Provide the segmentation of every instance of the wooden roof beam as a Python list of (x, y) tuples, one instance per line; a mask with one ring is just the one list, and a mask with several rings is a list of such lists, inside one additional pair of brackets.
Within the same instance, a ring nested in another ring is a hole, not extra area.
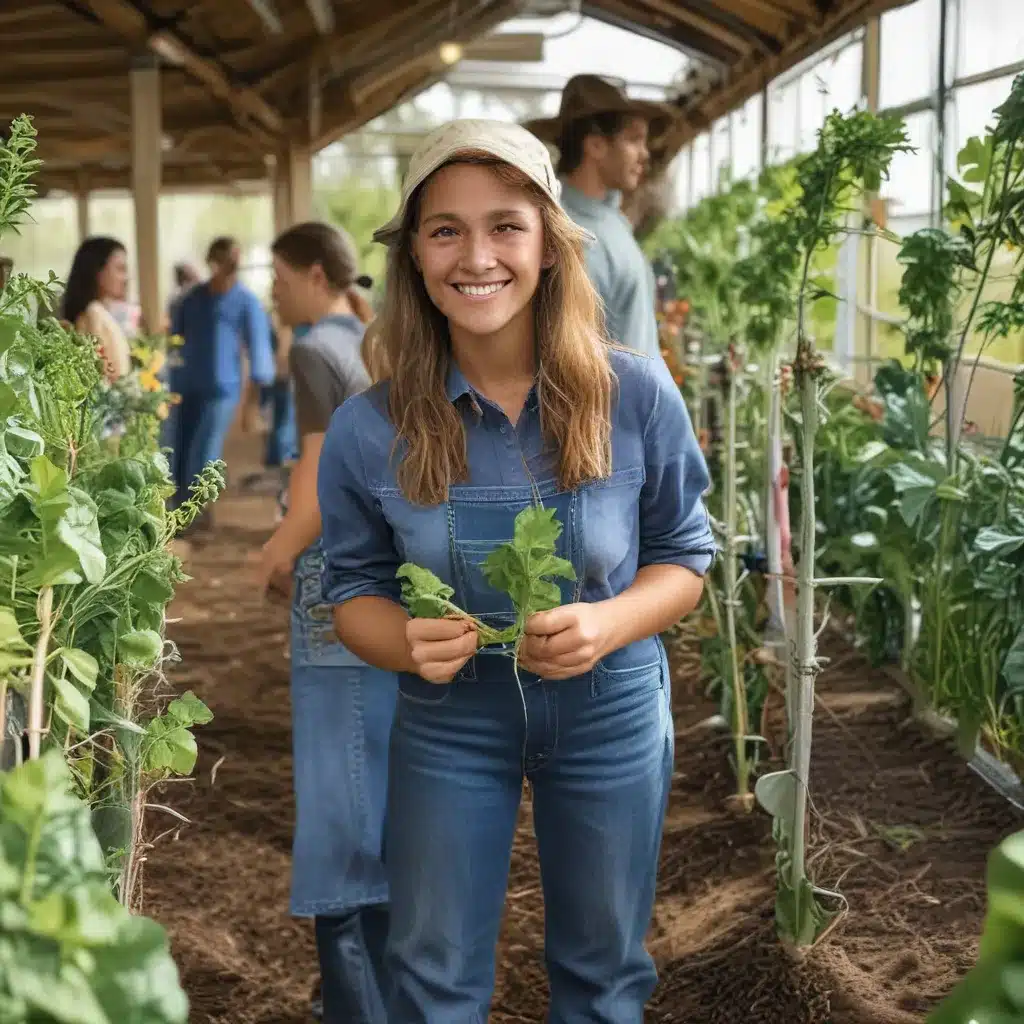
[(249, 7), (260, 20), (268, 32), (274, 35), (281, 35), (285, 29), (275, 4), (274, 0), (245, 0)]
[(664, 15), (679, 22), (686, 24), (709, 37), (723, 44), (739, 55), (745, 55), (753, 48), (753, 44), (747, 39), (733, 30), (724, 26), (719, 22), (684, 6), (682, 0), (645, 0), (646, 5)]
[(274, 135), (282, 135), (285, 125), (284, 120), (278, 112), (260, 96), (251, 90), (235, 86), (220, 67), (212, 61), (199, 55), (173, 32), (165, 29), (151, 33), (147, 18), (128, 0), (80, 0), (101, 22), (128, 42), (150, 49), (172, 65), (180, 67), (202, 83), (210, 93), (228, 104), (238, 112), (248, 116)]
[(331, 35), (335, 30), (336, 22), (332, 0), (306, 0), (306, 5), (318, 33), (323, 36)]

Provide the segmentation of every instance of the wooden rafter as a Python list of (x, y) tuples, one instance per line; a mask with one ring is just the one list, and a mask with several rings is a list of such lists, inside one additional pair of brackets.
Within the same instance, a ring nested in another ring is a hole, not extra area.
[(335, 14), (332, 0), (306, 0), (306, 5), (318, 33), (325, 36), (334, 33), (336, 25)]
[(280, 135), (284, 129), (284, 118), (260, 96), (251, 90), (235, 86), (216, 63), (199, 55), (172, 31), (167, 29), (151, 31), (146, 16), (128, 0), (79, 0), (105, 25), (127, 42), (153, 51), (173, 66), (180, 67), (203, 84), (213, 96), (227, 103), (238, 112), (254, 119), (273, 134)]
[[(467, 46), (519, 9), (512, 0), (251, 0), (0, 0), (0, 36), (7, 44), (0, 68), (0, 121), (25, 110), (36, 118), (47, 181), (69, 180), (76, 166), (96, 182), (128, 184), (131, 150), (130, 68), (144, 52), (160, 54), (164, 166), (168, 184), (228, 182), (235, 176), (263, 176), (265, 159), (290, 141), (301, 148), (322, 147), (447, 74), (438, 54), (439, 44), (451, 37)], [(715, 67), (719, 83), (703, 96), (680, 100), (684, 115), (669, 144), (677, 148), (823, 45), (872, 16), (909, 0), (582, 0), (582, 13), (663, 41)]]

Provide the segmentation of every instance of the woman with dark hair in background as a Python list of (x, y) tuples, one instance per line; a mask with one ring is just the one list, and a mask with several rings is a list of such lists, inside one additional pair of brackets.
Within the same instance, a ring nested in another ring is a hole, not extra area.
[(388, 894), (382, 855), (382, 835), (387, 783), (387, 748), (397, 696), (397, 676), (365, 664), (336, 640), (321, 592), (321, 525), (317, 491), (317, 469), (325, 432), (336, 408), (372, 383), (363, 356), (365, 325), (373, 310), (357, 290), (356, 250), (347, 234), (321, 223), (304, 223), (287, 230), (273, 243), (275, 304), (281, 324), (294, 330), (289, 356), (300, 452), (291, 473), (286, 514), (260, 554), (259, 577), (264, 590), (292, 580), (291, 679), (296, 809), (291, 904), (294, 916), (313, 916), (322, 978), (323, 1020), (329, 1024), (384, 1024), (382, 960), (389, 919)]
[(111, 237), (97, 236), (86, 239), (77, 250), (69, 274), (62, 302), (61, 316), (79, 332), (97, 338), (108, 380), (114, 380), (131, 372), (131, 360), (129, 344), (121, 327), (106, 304), (123, 301), (127, 295), (128, 271), (126, 251), (122, 243)]

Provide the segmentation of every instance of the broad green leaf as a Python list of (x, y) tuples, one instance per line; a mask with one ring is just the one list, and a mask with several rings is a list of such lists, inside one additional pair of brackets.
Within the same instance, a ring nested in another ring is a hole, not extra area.
[(451, 611), (450, 601), (454, 594), (454, 590), (443, 582), (432, 572), (413, 563), (403, 563), (397, 570), (396, 575), (402, 581), (402, 599), (412, 617), (429, 618), (442, 618)]
[(188, 729), (171, 716), (161, 716), (150, 721), (147, 727), (147, 742), (145, 747), (144, 770), (148, 773), (161, 773), (167, 771), (182, 775), (188, 775), (194, 768), (198, 754), (195, 738)]
[(171, 702), (167, 709), (167, 714), (173, 718), (180, 724), (186, 727), (207, 724), (213, 720), (213, 714), (204, 702), (189, 690)]
[(159, 633), (152, 630), (138, 630), (121, 635), (118, 640), (118, 656), (121, 663), (138, 670), (144, 670), (154, 667), (158, 662), (163, 652), (163, 641)]
[(31, 461), (30, 472), (32, 481), (38, 491), (41, 500), (46, 501), (67, 490), (68, 484), (68, 476), (66, 471), (56, 466), (45, 456), (41, 455)]
[(58, 715), (72, 726), (83, 733), (88, 733), (90, 721), (89, 700), (75, 685), (70, 679), (56, 675), (49, 676), (57, 694), (55, 710)]
[(77, 555), (83, 575), (88, 582), (95, 584), (102, 580), (106, 572), (106, 557), (103, 551), (101, 537), (95, 507), (90, 504), (78, 503), (72, 505), (58, 521), (56, 533), (59, 540)]
[(23, 638), (13, 609), (6, 607), (0, 607), (0, 648), (19, 650), (31, 649), (29, 644)]
[(997, 527), (985, 527), (979, 531), (975, 538), (975, 547), (979, 550), (986, 552), (998, 552), (1002, 554), (1009, 554), (1024, 546), (1024, 535), (1008, 533)]
[(61, 648), (60, 653), (65, 665), (75, 678), (90, 690), (94, 689), (98, 677), (99, 665), (95, 658), (86, 651), (73, 648)]
[(8, 424), (4, 432), (4, 440), (9, 453), (19, 459), (32, 459), (43, 454), (46, 445), (41, 435), (35, 431), (16, 425)]
[(1022, 625), (1010, 649), (1007, 653), (1002, 666), (1002, 673), (1011, 692), (1024, 693), (1024, 625)]

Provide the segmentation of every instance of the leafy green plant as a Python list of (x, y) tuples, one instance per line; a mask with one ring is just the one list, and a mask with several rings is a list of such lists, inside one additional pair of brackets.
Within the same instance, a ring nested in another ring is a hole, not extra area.
[(988, 906), (976, 964), (938, 1008), (928, 1016), (928, 1024), (1011, 1024), (1024, 1017), (1024, 832), (1018, 832), (1002, 841), (989, 855), (987, 875)]
[[(191, 499), (171, 514), (165, 500), (173, 490), (166, 459), (157, 449), (158, 408), (152, 404), (122, 409), (119, 433), (109, 433), (109, 387), (103, 382), (94, 342), (50, 318), (37, 319), (22, 299), (32, 293), (32, 283), (15, 277), (0, 294), (0, 650), (0, 750), (6, 763), (20, 759), (22, 733), (27, 736), (29, 757), (36, 758), (47, 748), (63, 749), (80, 795), (87, 800), (121, 901), (131, 905), (147, 788), (187, 764), (187, 758), (166, 753), (167, 735), (180, 747), (192, 744), (178, 733), (183, 726), (208, 720), (209, 711), (175, 702), (165, 711), (158, 690), (166, 654), (163, 635), (165, 610), (177, 584), (186, 578), (168, 543), (223, 487), (222, 465), (209, 465), (193, 486)], [(17, 120), (0, 158), (0, 211), (8, 211), (0, 231), (13, 228), (28, 206), (35, 139), (29, 119)]]
[(816, 647), (815, 596), (817, 588), (879, 581), (854, 578), (816, 578), (815, 567), (817, 521), (814, 485), (814, 456), (823, 387), (827, 385), (827, 365), (816, 349), (808, 324), (808, 307), (817, 292), (810, 276), (815, 253), (829, 246), (844, 229), (849, 201), (867, 191), (877, 191), (894, 154), (907, 148), (905, 127), (900, 119), (858, 112), (846, 117), (835, 111), (826, 118), (815, 150), (797, 169), (800, 197), (786, 213), (802, 266), (796, 297), (797, 345), (792, 374), (799, 403), (800, 456), (802, 461), (800, 536), (798, 568), (796, 631), (792, 679), (797, 689), (787, 701), (794, 714), (789, 769), (761, 777), (756, 788), (757, 798), (774, 819), (774, 832), (779, 849), (776, 918), (780, 935), (797, 950), (813, 945), (822, 936), (834, 914), (819, 904), (818, 895), (827, 895), (813, 885), (806, 873), (806, 833), (815, 679), (820, 668)]
[(499, 630), (464, 611), (452, 602), (455, 591), (430, 571), (412, 563), (403, 563), (396, 572), (402, 580), (402, 600), (413, 617), (466, 619), (477, 629), (478, 647), (511, 644), (516, 662), (527, 619), (536, 612), (553, 609), (561, 603), (560, 589), (554, 579), (576, 580), (575, 570), (570, 562), (556, 555), (556, 543), (563, 529), (553, 510), (535, 505), (523, 510), (515, 517), (513, 539), (496, 547), (483, 562), (483, 573), (490, 584), (508, 595), (515, 612), (515, 623)]
[(186, 1024), (189, 1011), (163, 928), (151, 920), (132, 916), (111, 894), (104, 854), (91, 828), (89, 808), (73, 794), (71, 777), (59, 751), (54, 750), (0, 777), (0, 1019), (7, 1024)]

